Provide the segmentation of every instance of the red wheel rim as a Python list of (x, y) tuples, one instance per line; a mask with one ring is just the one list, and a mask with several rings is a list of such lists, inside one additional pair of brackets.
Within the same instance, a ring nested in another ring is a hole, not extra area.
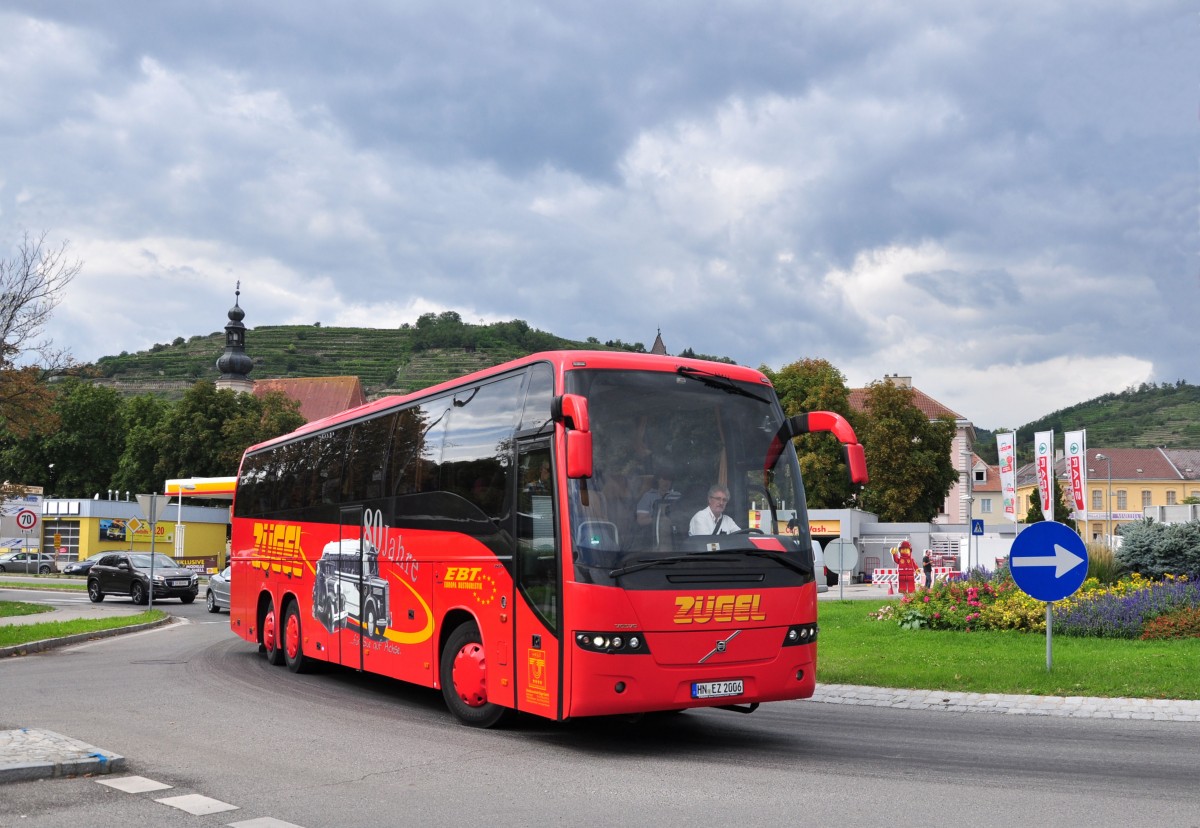
[(264, 645), (268, 651), (274, 651), (277, 647), (277, 638), (275, 614), (273, 608), (268, 611), (264, 620), (263, 639)]
[(483, 646), (476, 642), (470, 642), (462, 647), (454, 659), (453, 672), (454, 689), (463, 702), (470, 707), (479, 707), (487, 703), (485, 659)]
[(291, 660), (295, 660), (300, 650), (300, 625), (298, 616), (294, 612), (287, 617), (285, 624), (285, 644), (287, 656)]

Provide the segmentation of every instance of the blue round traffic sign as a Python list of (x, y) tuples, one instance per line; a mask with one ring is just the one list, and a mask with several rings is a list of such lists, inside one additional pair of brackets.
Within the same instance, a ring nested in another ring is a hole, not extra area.
[(1085, 580), (1088, 569), (1088, 557), (1085, 543), (1076, 533), (1061, 523), (1044, 521), (1030, 525), (1017, 536), (1012, 545), (1009, 558), (1010, 571), (1017, 586), (1027, 594), (1038, 600), (1049, 602), (1057, 601), (1076, 592)]

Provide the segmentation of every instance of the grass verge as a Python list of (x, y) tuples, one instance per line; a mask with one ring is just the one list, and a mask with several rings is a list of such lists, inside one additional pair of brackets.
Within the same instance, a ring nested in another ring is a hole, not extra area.
[[(113, 616), (96, 619), (78, 619), (69, 621), (8, 625), (0, 625), (0, 647), (6, 647), (27, 644), (31, 642), (148, 623), (165, 618), (168, 614), (159, 610), (150, 610), (133, 615)], [(14, 604), (26, 605), (23, 602), (0, 602), (0, 616), (11, 614), (24, 614), (7, 612), (6, 608)]]
[(53, 607), (43, 604), (23, 602), (0, 601), (0, 617), (8, 617), (30, 615), (52, 611)]
[(86, 582), (75, 578), (55, 576), (29, 576), (38, 578), (38, 581), (17, 581), (0, 579), (0, 588), (11, 589), (46, 590), (46, 589), (59, 590), (86, 591)]
[(969, 632), (901, 629), (894, 621), (874, 621), (867, 615), (890, 601), (821, 601), (819, 607), (818, 682), (983, 693), (1181, 699), (1200, 699), (1200, 638), (1148, 641), (1052, 636), (1051, 669), (1047, 671), (1046, 636), (1019, 632)]

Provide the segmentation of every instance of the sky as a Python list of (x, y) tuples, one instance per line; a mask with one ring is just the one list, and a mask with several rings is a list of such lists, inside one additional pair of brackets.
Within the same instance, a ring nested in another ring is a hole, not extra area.
[(1200, 301), (1200, 157), (1197, 140), (1200, 19), (1190, 3), (1103, 0), (723, 2), (394, 2), (319, 3), (2, 0), (0, 15), (0, 258), (9, 258), (25, 232), (63, 243), (83, 268), (65, 292), (45, 332), (82, 362), (222, 329), (238, 283), (247, 326), (321, 322), (325, 326), (396, 327), (428, 312), (456, 311), (469, 323), (519, 319), (560, 337), (652, 343), (659, 330), (670, 353), (689, 349), (775, 370), (804, 358), (827, 359), (857, 388), (896, 373), (981, 428), (1015, 427), (1068, 406), (1146, 382), (1200, 382), (1197, 335)]

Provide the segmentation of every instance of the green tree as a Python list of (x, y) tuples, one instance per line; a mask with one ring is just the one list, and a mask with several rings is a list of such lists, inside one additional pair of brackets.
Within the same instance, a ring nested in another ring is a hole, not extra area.
[[(1055, 522), (1063, 524), (1077, 532), (1076, 522), (1067, 517), (1074, 512), (1074, 507), (1067, 504), (1065, 492), (1058, 479), (1054, 477), (1053, 481)], [(1041, 499), (1035, 487), (1034, 494), (1030, 499), (1030, 503), (1024, 521), (1027, 524), (1045, 521), (1045, 516), (1041, 507)]]
[(245, 395), (240, 399), (238, 415), (226, 422), (222, 428), (222, 465), (233, 470), (227, 474), (234, 474), (239, 466), (244, 450), (250, 446), (290, 432), (304, 424), (306, 419), (299, 413), (299, 402), (278, 391), (270, 391), (261, 398)]
[(7, 479), (43, 486), (48, 494), (73, 497), (90, 497), (110, 488), (124, 444), (125, 432), (122, 417), (122, 397), (113, 390), (71, 378), (54, 386), (54, 395), (47, 412), (46, 427), (19, 438), (11, 436), (2, 455), (3, 473)]
[[(771, 379), (787, 416), (817, 411), (832, 411), (850, 419), (849, 391), (843, 374), (825, 359), (805, 359), (790, 364), (775, 372), (764, 366), (760, 369)], [(809, 434), (798, 437), (795, 441), (809, 508), (844, 508), (855, 504), (857, 492), (850, 482), (841, 447), (836, 439), (826, 434)]]
[(930, 522), (940, 511), (951, 486), (958, 476), (952, 464), (950, 453), (955, 433), (954, 419), (945, 415), (932, 421), (913, 404), (913, 390), (885, 381), (872, 383), (867, 390), (864, 415), (855, 430), (865, 450), (871, 482), (862, 490), (861, 506), (888, 522)]
[(232, 476), (237, 473), (242, 455), (249, 446), (291, 431), (304, 423), (297, 402), (278, 392), (266, 394), (262, 400), (251, 394), (240, 394), (228, 389), (217, 390), (212, 382), (205, 381), (194, 384), (163, 419), (154, 439), (159, 453), (154, 468), (155, 491), (160, 489), (164, 480), (180, 477)]
[(164, 479), (156, 474), (155, 468), (159, 455), (158, 438), (171, 407), (165, 400), (146, 394), (127, 399), (123, 409), (125, 441), (113, 482), (113, 489), (136, 493), (158, 492), (162, 487)]
[(166, 479), (193, 476), (226, 476), (236, 474), (237, 466), (230, 466), (223, 435), (224, 424), (238, 417), (252, 396), (239, 394), (229, 389), (216, 389), (214, 382), (202, 381), (194, 384), (166, 416), (156, 436), (158, 456), (154, 469), (156, 483), (152, 491), (157, 491)]

